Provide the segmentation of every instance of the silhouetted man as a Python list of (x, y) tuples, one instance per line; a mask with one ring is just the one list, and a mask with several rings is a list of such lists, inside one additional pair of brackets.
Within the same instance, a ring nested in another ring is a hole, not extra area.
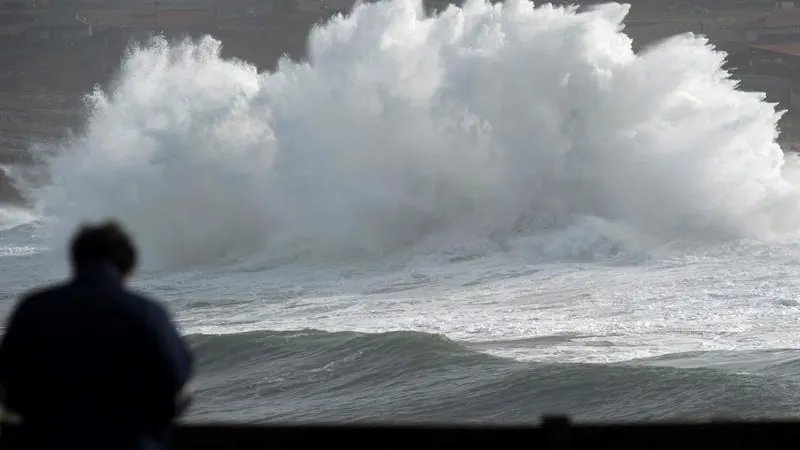
[(74, 276), (64, 284), (39, 290), (24, 297), (11, 314), (0, 347), (0, 384), (4, 391), (3, 405), (21, 418), (21, 424), (14, 442), (27, 449), (159, 449), (164, 447), (163, 436), (168, 426), (182, 411), (180, 395), (190, 376), (193, 362), (192, 355), (177, 331), (167, 311), (156, 302), (130, 291), (124, 284), (136, 265), (136, 250), (126, 233), (114, 222), (84, 227), (74, 237), (70, 250)]

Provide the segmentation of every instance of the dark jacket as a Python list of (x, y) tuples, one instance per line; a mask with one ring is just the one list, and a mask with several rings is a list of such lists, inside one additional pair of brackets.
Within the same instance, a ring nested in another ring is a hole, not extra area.
[(18, 303), (9, 320), (0, 348), (0, 384), (5, 392), (4, 406), (22, 417), (17, 439), (21, 448), (41, 449), (60, 448), (139, 450), (163, 448), (163, 435), (170, 423), (180, 412), (175, 400), (191, 375), (193, 358), (165, 309), (157, 303), (125, 288), (116, 272), (108, 266), (97, 266), (79, 268), (74, 279), (64, 284), (29, 294)]

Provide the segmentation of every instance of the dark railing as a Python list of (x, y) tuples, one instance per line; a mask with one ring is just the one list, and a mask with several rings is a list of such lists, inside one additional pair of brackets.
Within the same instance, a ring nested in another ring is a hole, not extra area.
[[(573, 424), (564, 418), (549, 418), (539, 426), (371, 425), (186, 425), (176, 427), (172, 433), (170, 449), (179, 450), (224, 450), (265, 449), (275, 450), (345, 448), (349, 450), (416, 449), (442, 450), (447, 449), (496, 449), (521, 448), (534, 449), (639, 450), (662, 449), (666, 450), (711, 449), (727, 450), (744, 449), (752, 450), (793, 449), (800, 447), (800, 422), (723, 422), (689, 423), (593, 424)], [(15, 429), (7, 427), (2, 431), (3, 450), (14, 450), (13, 439)]]

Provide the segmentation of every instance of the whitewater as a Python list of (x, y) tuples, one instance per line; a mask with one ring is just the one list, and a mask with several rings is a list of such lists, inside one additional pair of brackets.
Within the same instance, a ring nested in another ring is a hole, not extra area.
[(195, 402), (188, 420), (255, 421), (446, 421), (535, 422), (544, 413), (567, 413), (579, 420), (794, 416), (800, 405), (800, 303), (800, 166), (777, 145), (779, 111), (759, 94), (741, 91), (722, 67), (726, 56), (700, 36), (680, 35), (636, 53), (622, 23), (630, 7), (612, 3), (581, 10), (512, 0), (492, 5), (476, 0), (431, 15), (415, 0), (391, 0), (360, 5), (310, 31), (306, 61), (282, 60), (275, 71), (260, 72), (245, 61), (222, 59), (216, 39), (174, 42), (158, 39), (130, 48), (113, 83), (87, 95), (89, 110), (84, 127), (56, 145), (32, 145), (37, 169), (7, 168), (31, 207), (0, 209), (0, 314), (5, 315), (21, 291), (68, 275), (64, 247), (78, 223), (109, 217), (119, 218), (136, 237), (143, 260), (134, 286), (165, 301), (199, 356)]

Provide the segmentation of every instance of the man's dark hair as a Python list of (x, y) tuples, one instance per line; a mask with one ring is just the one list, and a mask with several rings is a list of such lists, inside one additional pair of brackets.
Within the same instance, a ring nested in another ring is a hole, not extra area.
[(105, 263), (113, 265), (123, 277), (129, 275), (135, 267), (137, 262), (137, 252), (130, 237), (120, 224), (113, 220), (109, 220), (94, 225), (84, 224), (73, 237), (70, 249), (71, 262), (74, 268), (96, 263)]

